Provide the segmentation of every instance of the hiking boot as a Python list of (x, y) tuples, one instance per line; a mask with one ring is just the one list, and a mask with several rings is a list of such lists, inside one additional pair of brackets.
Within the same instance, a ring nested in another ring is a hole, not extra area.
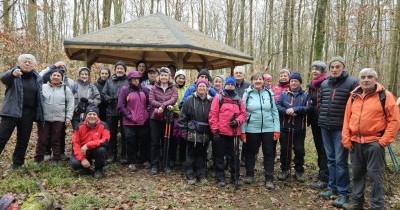
[(319, 197), (326, 198), (324, 199), (329, 199), (331, 196), (336, 195), (337, 195), (337, 192), (333, 192), (333, 191), (329, 189), (324, 191), (320, 193), (319, 192)]
[(289, 172), (287, 171), (281, 171), (281, 172), (278, 176), (278, 180), (282, 181), (286, 180), (289, 176)]
[(132, 172), (137, 170), (137, 168), (135, 164), (129, 164), (128, 167), (129, 170), (132, 171)]
[(358, 201), (354, 199), (350, 198), (348, 203), (343, 204), (342, 207), (343, 209), (348, 210), (360, 210), (364, 209), (363, 206), (363, 202)]
[(194, 185), (196, 182), (196, 180), (194, 179), (188, 179), (187, 182), (188, 185)]
[(244, 182), (244, 183), (248, 184), (252, 184), (254, 181), (254, 177), (250, 176), (246, 176), (246, 178), (245, 176), (243, 180)]
[(100, 179), (104, 177), (104, 174), (102, 170), (96, 170), (94, 174), (94, 178), (96, 179)]
[(205, 178), (201, 178), (199, 182), (200, 182), (200, 184), (204, 185), (208, 183), (208, 180)]
[(23, 167), (23, 165), (18, 165), (13, 163), (11, 166), (11, 169), (16, 170), (24, 168)]
[(339, 196), (337, 199), (332, 202), (332, 205), (338, 208), (342, 208), (343, 205), (349, 202), (349, 197), (347, 196)]
[(323, 189), (327, 187), (327, 183), (319, 180), (316, 182), (314, 182), (310, 184), (311, 188), (316, 189)]
[(296, 172), (295, 174), (295, 178), (298, 182), (303, 183), (304, 183), (306, 179), (304, 173), (302, 172)]
[(44, 161), (48, 161), (52, 159), (51, 155), (44, 155)]
[(226, 182), (224, 181), (218, 181), (218, 186), (221, 187), (225, 187), (226, 186)]
[(270, 181), (266, 181), (265, 186), (268, 190), (273, 190), (275, 187), (272, 181), (268, 180)]
[(239, 186), (242, 184), (240, 180), (232, 180), (231, 183), (232, 185)]
[(166, 167), (165, 166), (164, 171), (166, 174), (170, 174), (172, 171), (170, 167)]
[(155, 166), (154, 165), (151, 169), (151, 174), (154, 175), (158, 174), (158, 168)]

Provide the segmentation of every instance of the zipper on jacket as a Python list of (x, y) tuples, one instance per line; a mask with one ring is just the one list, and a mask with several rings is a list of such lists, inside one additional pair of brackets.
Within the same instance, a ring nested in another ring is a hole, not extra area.
[(261, 132), (262, 134), (263, 122), (263, 116), (262, 107), (261, 96), (260, 91), (258, 91), (260, 103), (261, 113)]
[(361, 108), (359, 117), (358, 132), (360, 136), (360, 143), (363, 144), (365, 143), (365, 140), (362, 135), (360, 131), (361, 116), (362, 114), (364, 102), (364, 100), (365, 96), (366, 98), (367, 96), (368, 95), (364, 96), (364, 98), (361, 97), (362, 99)]

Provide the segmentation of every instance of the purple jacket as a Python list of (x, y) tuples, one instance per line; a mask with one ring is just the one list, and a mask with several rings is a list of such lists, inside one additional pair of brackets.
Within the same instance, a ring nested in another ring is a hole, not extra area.
[(164, 120), (164, 114), (159, 114), (158, 111), (158, 107), (162, 107), (164, 111), (163, 113), (167, 112), (166, 111), (166, 107), (169, 105), (174, 105), (178, 99), (178, 92), (174, 85), (171, 83), (168, 84), (168, 86), (165, 91), (163, 89), (160, 84), (161, 83), (156, 83), (151, 90), (149, 95), (149, 99), (151, 107), (152, 113), (151, 115), (151, 119), (162, 120)]
[(145, 87), (141, 86), (137, 88), (129, 86), (123, 86), (120, 90), (118, 99), (118, 103), (117, 108), (121, 113), (123, 117), (123, 125), (126, 126), (139, 125), (143, 125), (147, 122), (149, 118), (149, 114), (147, 106), (148, 104), (148, 100), (149, 90)]

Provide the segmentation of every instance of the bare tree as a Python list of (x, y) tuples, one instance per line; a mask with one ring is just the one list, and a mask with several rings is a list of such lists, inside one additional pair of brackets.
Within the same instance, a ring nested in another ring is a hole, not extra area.
[(103, 22), (102, 26), (103, 28), (108, 27), (110, 26), (111, 10), (112, 0), (103, 0)]
[(394, 15), (394, 19), (395, 21), (393, 22), (394, 26), (394, 30), (392, 31), (391, 40), (391, 45), (390, 66), (390, 77), (389, 88), (394, 95), (397, 95), (398, 88), (396, 87), (398, 84), (399, 70), (398, 72), (399, 67), (399, 63), (400, 51), (400, 46), (399, 48), (400, 42), (400, 0), (397, 0), (397, 4)]
[(318, 0), (316, 10), (316, 24), (315, 39), (314, 43), (315, 43), (314, 47), (313, 60), (321, 60), (323, 55), (322, 52), (323, 52), (323, 48), (325, 33), (326, 33), (325, 22), (326, 12), (327, 0)]

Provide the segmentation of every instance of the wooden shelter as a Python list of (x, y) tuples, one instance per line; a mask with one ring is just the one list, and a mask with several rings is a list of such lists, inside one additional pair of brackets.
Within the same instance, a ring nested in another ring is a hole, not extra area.
[(134, 66), (137, 61), (141, 60), (145, 60), (149, 66), (154, 66), (159, 67), (173, 64), (179, 69), (200, 69), (205, 67), (211, 69), (218, 69), (230, 67), (232, 69), (236, 66), (253, 63), (253, 58), (238, 50), (215, 40), (198, 31), (187, 26), (182, 23), (167, 16), (161, 13), (157, 13), (152, 15), (147, 16), (131, 21), (116, 25), (70, 39), (64, 41), (64, 46), (67, 56), (72, 60), (79, 60), (84, 61), (89, 68), (95, 62), (113, 64), (119, 60), (125, 61), (127, 65)]

